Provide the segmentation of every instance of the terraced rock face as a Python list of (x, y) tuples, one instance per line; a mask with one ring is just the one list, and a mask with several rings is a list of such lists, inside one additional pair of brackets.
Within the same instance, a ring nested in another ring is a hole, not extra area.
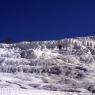
[[(72, 95), (74, 95), (74, 93), (77, 93), (77, 95), (94, 95), (95, 93), (95, 47), (95, 41), (94, 37), (81, 37), (77, 38), (69, 39), (65, 39), (54, 41), (44, 41), (28, 42), (24, 42), (9, 44), (3, 44), (5, 43), (0, 44), (0, 87), (3, 88), (14, 87), (24, 89), (34, 89), (32, 88), (54, 91), (68, 92), (72, 92)], [(79, 94), (82, 93), (84, 94)]]

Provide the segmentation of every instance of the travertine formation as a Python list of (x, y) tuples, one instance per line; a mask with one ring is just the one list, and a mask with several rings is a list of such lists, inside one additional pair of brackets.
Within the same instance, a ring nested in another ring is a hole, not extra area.
[[(0, 77), (0, 87), (18, 87), (22, 89), (32, 89), (32, 88), (49, 90), (54, 91), (62, 91), (67, 92), (78, 93), (75, 95), (95, 95), (92, 93), (95, 93), (95, 37), (93, 36), (89, 37), (87, 37), (67, 38), (59, 40), (47, 41), (41, 41), (27, 42), (23, 41), (23, 42), (7, 44), (3, 43), (0, 44), (0, 75), (3, 77)], [(82, 93), (84, 94), (79, 94)], [(10, 78), (11, 76), (11, 80)]]

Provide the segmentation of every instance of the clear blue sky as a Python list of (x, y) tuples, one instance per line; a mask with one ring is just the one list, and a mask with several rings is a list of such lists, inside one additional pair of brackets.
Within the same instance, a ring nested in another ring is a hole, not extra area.
[(11, 37), (14, 41), (31, 40), (43, 40), (60, 39), (65, 37), (69, 37), (84, 36), (95, 35), (95, 0), (0, 0), (0, 41), (2, 41), (8, 37)]

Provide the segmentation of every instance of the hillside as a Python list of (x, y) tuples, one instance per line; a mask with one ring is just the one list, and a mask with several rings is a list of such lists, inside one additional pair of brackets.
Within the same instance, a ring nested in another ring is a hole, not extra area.
[[(63, 39), (60, 40), (46, 41), (22, 42), (10, 44), (1, 43), (0, 46), (0, 87), (1, 89), (10, 88), (25, 90), (26, 91), (35, 89), (40, 91), (44, 90), (45, 91), (53, 91), (57, 93), (59, 92), (64, 94), (61, 95), (95, 95), (95, 37), (93, 36), (90, 37), (82, 37)], [(52, 94), (47, 94), (50, 95)], [(59, 95), (61, 94), (56, 94)]]

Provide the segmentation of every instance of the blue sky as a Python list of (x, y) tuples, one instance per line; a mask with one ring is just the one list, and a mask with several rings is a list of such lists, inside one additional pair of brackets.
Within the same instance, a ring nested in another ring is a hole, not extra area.
[(67, 37), (85, 36), (89, 36), (95, 35), (95, 0), (22, 0), (24, 1), (16, 0), (1, 0), (0, 3), (0, 41), (2, 41), (5, 39), (10, 37), (11, 38), (15, 41), (32, 40), (44, 40), (61, 39)]

